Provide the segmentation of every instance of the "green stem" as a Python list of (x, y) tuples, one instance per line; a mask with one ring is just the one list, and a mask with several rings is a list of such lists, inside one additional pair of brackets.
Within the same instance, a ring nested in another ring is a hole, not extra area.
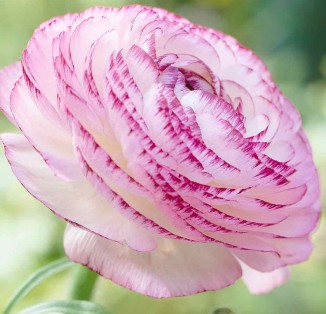
[(94, 291), (94, 287), (96, 283), (97, 277), (98, 277), (96, 273), (90, 270), (86, 267), (80, 265), (76, 265), (73, 276), (73, 280), (70, 293), (70, 298), (76, 300), (91, 300)]

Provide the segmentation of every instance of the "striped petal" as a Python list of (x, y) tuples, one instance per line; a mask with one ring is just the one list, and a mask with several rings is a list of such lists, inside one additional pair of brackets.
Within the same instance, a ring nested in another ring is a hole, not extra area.
[(122, 217), (114, 207), (114, 203), (109, 203), (94, 190), (94, 189), (87, 181), (71, 182), (64, 181), (53, 174), (41, 157), (30, 144), (22, 135), (6, 134), (2, 134), (1, 138), (5, 147), (5, 153), (8, 160), (14, 173), (23, 186), (37, 199), (50, 209), (59, 217), (71, 223), (98, 235), (116, 241), (127, 244), (136, 250), (142, 251), (146, 251), (154, 249), (156, 245), (156, 236), (146, 230), (141, 226), (137, 225)]

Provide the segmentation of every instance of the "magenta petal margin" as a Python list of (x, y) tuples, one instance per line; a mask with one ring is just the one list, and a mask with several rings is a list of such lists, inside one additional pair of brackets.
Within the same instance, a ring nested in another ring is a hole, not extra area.
[(68, 222), (64, 243), (68, 257), (129, 289), (157, 298), (179, 296), (223, 288), (242, 278), (252, 293), (264, 293), (283, 283), (289, 275), (287, 266), (307, 260), (313, 248), (309, 238), (320, 216), (319, 182), (308, 141), (302, 129), (300, 116), (294, 106), (282, 95), (265, 66), (251, 51), (243, 47), (233, 38), (218, 31), (197, 25), (161, 9), (133, 5), (120, 8), (95, 7), (84, 12), (55, 18), (43, 24), (36, 30), (23, 53), (22, 61), (0, 71), (0, 103), (2, 111), (20, 130), (21, 134), (2, 134), (6, 155), (14, 173), (25, 188), (59, 217)]

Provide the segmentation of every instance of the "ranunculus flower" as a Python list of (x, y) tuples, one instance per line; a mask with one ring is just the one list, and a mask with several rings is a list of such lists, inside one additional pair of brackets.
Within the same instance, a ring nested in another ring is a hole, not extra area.
[(22, 61), (6, 68), (0, 73), (1, 107), (5, 115), (20, 129), (22, 134), (3, 134), (2, 139), (7, 157), (14, 173), (28, 191), (68, 224), (64, 239), (65, 250), (70, 259), (82, 264), (125, 287), (153, 297), (181, 296), (226, 287), (241, 277), (253, 293), (261, 293), (281, 284), (287, 278), (287, 266), (307, 260), (312, 248), (309, 235), (316, 226), (320, 212), (318, 177), (298, 112), (279, 90), (265, 66), (251, 51), (243, 47), (233, 38), (218, 31), (193, 24), (164, 10), (135, 5), (118, 9), (96, 7), (79, 14), (70, 14), (50, 20), (37, 29), (23, 53)]

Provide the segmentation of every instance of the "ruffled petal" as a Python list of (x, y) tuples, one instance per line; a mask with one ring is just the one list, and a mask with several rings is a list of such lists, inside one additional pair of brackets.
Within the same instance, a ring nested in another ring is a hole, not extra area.
[(81, 172), (72, 149), (71, 135), (67, 132), (53, 123), (53, 121), (44, 117), (39, 110), (35, 101), (32, 97), (29, 91), (22, 76), (16, 83), (11, 96), (11, 108), (13, 116), (19, 128), (21, 129), (25, 136), (41, 155), (45, 161), (54, 172), (58, 176), (66, 180), (73, 180), (80, 179), (82, 176)]
[(54, 175), (40, 156), (26, 139), (22, 135), (6, 134), (2, 134), (1, 138), (5, 147), (5, 153), (14, 173), (23, 186), (37, 199), (50, 209), (59, 217), (73, 224), (106, 238), (123, 243), (127, 243), (131, 247), (136, 250), (143, 251), (148, 251), (156, 248), (156, 235), (148, 231), (141, 226), (134, 223), (129, 220), (122, 217), (113, 206), (113, 202), (109, 203), (97, 193), (91, 185), (86, 181), (80, 181), (70, 182), (64, 181)]
[(241, 268), (236, 259), (225, 248), (212, 244), (202, 244), (188, 243), (180, 241), (166, 240), (160, 240), (158, 246), (154, 251), (147, 253), (139, 253), (120, 244), (109, 241), (70, 225), (66, 229), (64, 244), (66, 253), (71, 260), (85, 265), (96, 272), (124, 287), (149, 296), (157, 298), (175, 297), (223, 288), (235, 282), (241, 275)]
[(16, 124), (10, 109), (10, 96), (15, 85), (15, 84), (22, 75), (22, 70), (20, 61), (5, 68), (0, 71), (0, 108), (8, 119), (14, 124)]

